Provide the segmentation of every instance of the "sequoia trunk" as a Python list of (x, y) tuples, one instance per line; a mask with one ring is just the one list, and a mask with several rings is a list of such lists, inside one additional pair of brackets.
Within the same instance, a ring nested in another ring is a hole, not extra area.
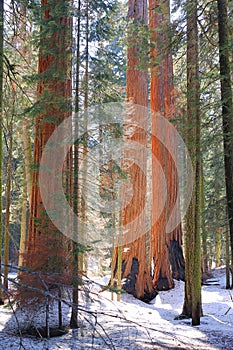
[[(130, 229), (123, 238), (123, 245), (119, 244), (119, 248), (116, 249), (114, 263), (114, 275), (117, 276), (117, 263), (118, 249), (122, 250), (121, 258), (122, 260), (122, 277), (123, 283), (122, 287), (127, 291), (143, 301), (149, 301), (155, 297), (156, 293), (152, 283), (150, 272), (150, 260), (147, 254), (146, 240), (145, 223), (146, 217), (142, 214), (145, 204), (147, 187), (146, 182), (146, 173), (142, 170), (146, 170), (146, 153), (142, 150), (140, 166), (133, 162), (125, 165), (133, 188), (133, 199), (123, 208), (122, 217), (122, 227), (129, 225)], [(147, 67), (143, 67), (143, 61), (138, 50), (134, 44), (137, 34), (133, 29), (128, 38), (128, 66), (126, 80), (127, 100), (129, 103), (129, 109), (125, 123), (125, 142), (134, 141), (146, 149), (147, 139), (147, 114), (148, 92), (148, 76)], [(128, 18), (133, 21), (133, 25), (139, 28), (147, 23), (147, 1), (143, 0), (139, 1), (130, 0), (128, 4)], [(146, 47), (141, 43), (141, 49), (146, 55)], [(136, 223), (141, 214), (140, 222), (136, 225), (132, 224), (135, 219)], [(131, 158), (125, 151), (125, 158)], [(125, 237), (129, 241), (124, 245)], [(123, 192), (123, 203), (124, 201), (124, 190)], [(139, 105), (144, 107), (137, 107)]]
[[(156, 130), (159, 130), (160, 116), (170, 119), (174, 117), (174, 108), (173, 93), (174, 95), (173, 80), (172, 57), (169, 47), (168, 34), (168, 29), (169, 19), (169, 3), (156, 0), (149, 0), (149, 20), (151, 35), (150, 42), (151, 46), (150, 55), (151, 77), (151, 100), (150, 100), (152, 124), (152, 216), (155, 215), (157, 208), (161, 206), (159, 193), (161, 185), (157, 180), (158, 178), (156, 163), (158, 162), (162, 168), (165, 178), (167, 186), (167, 198), (162, 211), (158, 219), (153, 220), (151, 247), (151, 252), (154, 266), (153, 271), (153, 282), (158, 290), (171, 289), (174, 285), (173, 278), (184, 280), (184, 260), (181, 246), (182, 242), (182, 232), (180, 224), (170, 232), (166, 232), (166, 227), (169, 217), (176, 202), (178, 194), (178, 181), (176, 165), (174, 161), (165, 146), (159, 140), (156, 136)], [(169, 136), (167, 131), (163, 130), (170, 146), (175, 152), (176, 146), (176, 139), (169, 140)], [(178, 208), (176, 215), (180, 215)]]
[[(44, 146), (58, 125), (70, 114), (71, 82), (71, 65), (70, 61), (71, 39), (71, 19), (68, 14), (68, 1), (54, 0), (52, 1), (42, 0), (41, 5), (42, 7), (41, 34), (38, 69), (39, 76), (38, 91), (38, 100), (39, 112), (36, 120), (36, 124), (34, 148), (34, 166), (30, 217), (27, 252), (23, 266), (28, 266), (32, 269), (60, 273), (64, 265), (65, 254), (64, 249), (65, 246), (63, 236), (53, 224), (50, 219), (43, 204), (38, 183), (39, 174), (38, 170)], [(54, 210), (54, 197), (56, 190), (51, 183), (51, 195), (52, 197), (50, 210)], [(51, 159), (51, 169), (54, 166)], [(49, 174), (48, 181), (50, 181)]]

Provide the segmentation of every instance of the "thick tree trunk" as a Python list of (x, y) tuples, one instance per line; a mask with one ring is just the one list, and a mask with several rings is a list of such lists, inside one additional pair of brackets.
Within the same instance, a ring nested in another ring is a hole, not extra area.
[[(233, 109), (232, 86), (230, 73), (229, 46), (228, 19), (228, 15), (227, 0), (217, 0), (218, 8), (218, 20), (219, 42), (220, 77), (221, 85), (222, 118), (223, 126), (224, 152), (225, 173), (226, 191), (228, 214), (230, 233), (231, 257), (232, 265), (233, 263), (233, 191)], [(233, 287), (233, 273), (232, 275), (231, 289)]]
[[(54, 0), (52, 1), (42, 0), (41, 4), (42, 8), (42, 15), (41, 36), (39, 56), (38, 71), (40, 79), (38, 86), (38, 105), (40, 108), (39, 114), (36, 119), (36, 124), (34, 148), (34, 165), (30, 220), (29, 227), (27, 253), (25, 259), (24, 265), (34, 270), (46, 271), (60, 273), (63, 269), (66, 262), (66, 249), (67, 243), (62, 235), (51, 221), (46, 211), (46, 209), (54, 210), (56, 189), (51, 180), (51, 207), (45, 209), (41, 198), (40, 189), (38, 183), (39, 174), (38, 170), (44, 146), (55, 129), (64, 119), (70, 115), (71, 105), (70, 101), (71, 95), (71, 64), (70, 60), (71, 44), (71, 19), (67, 12), (69, 1)], [(55, 165), (51, 159), (51, 168), (55, 170)], [(48, 181), (50, 181), (50, 174), (48, 171)], [(58, 275), (55, 280), (58, 282)], [(45, 275), (51, 279), (51, 276)]]
[[(150, 260), (147, 256), (146, 239), (146, 234), (142, 234), (141, 230), (145, 227), (145, 217), (141, 217), (140, 223), (137, 227), (133, 225), (130, 226), (130, 231), (126, 235), (126, 239), (131, 237), (129, 244), (124, 244), (125, 233), (123, 239), (123, 245), (118, 241), (119, 247), (122, 252), (122, 286), (127, 292), (144, 301), (149, 301), (155, 297), (156, 293), (152, 283), (150, 272)], [(127, 101), (132, 104), (132, 109), (127, 113), (128, 121), (125, 122), (125, 141), (134, 141), (141, 144), (145, 150), (147, 142), (147, 114), (146, 109), (134, 108), (134, 104), (146, 107), (148, 102), (148, 76), (147, 69), (140, 67), (142, 64), (137, 48), (134, 46), (136, 33), (134, 32), (129, 34), (128, 43), (128, 66), (126, 79)], [(146, 195), (146, 179), (144, 170), (146, 170), (146, 155), (144, 152), (141, 156), (141, 170), (136, 163), (130, 164), (127, 169), (133, 187), (134, 195), (132, 201), (123, 209), (122, 218), (122, 226), (123, 228), (130, 224), (139, 217), (142, 212), (145, 205)], [(128, 18), (132, 19), (138, 27), (147, 22), (147, 1), (143, 0), (137, 2), (132, 0), (128, 4)], [(114, 262), (114, 275), (117, 276), (118, 254), (118, 248), (116, 248)], [(125, 154), (125, 158), (130, 157), (130, 155)], [(137, 127), (138, 122), (142, 127)], [(122, 200), (124, 201), (124, 191)]]
[[(164, 29), (164, 25), (169, 23), (169, 5), (167, 1), (163, 4), (157, 0), (149, 0), (149, 19), (151, 34), (151, 49), (150, 53), (151, 67), (151, 109), (154, 113), (152, 115), (152, 152), (153, 156), (152, 163), (152, 189), (153, 193), (152, 200), (152, 211), (161, 206), (157, 201), (161, 200), (158, 195), (161, 184), (157, 182), (158, 175), (156, 172), (156, 166), (155, 162), (159, 162), (162, 167), (168, 188), (168, 196), (162, 212), (159, 218), (152, 227), (152, 256), (154, 267), (153, 283), (158, 290), (171, 289), (174, 285), (173, 278), (184, 280), (184, 260), (181, 246), (182, 240), (182, 232), (180, 223), (172, 232), (166, 233), (166, 226), (168, 222), (169, 216), (176, 202), (178, 193), (178, 182), (176, 165), (169, 154), (166, 149), (155, 136), (160, 120), (157, 116), (163, 116), (169, 119), (174, 117), (173, 82), (172, 56), (169, 48), (168, 33)], [(170, 140), (171, 146), (175, 151), (176, 144), (176, 140)], [(163, 34), (161, 29), (163, 25)], [(163, 131), (167, 134), (167, 130)]]

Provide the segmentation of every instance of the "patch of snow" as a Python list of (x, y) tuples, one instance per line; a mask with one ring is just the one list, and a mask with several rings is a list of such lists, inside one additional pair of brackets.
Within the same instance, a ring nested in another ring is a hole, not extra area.
[[(191, 327), (191, 319), (175, 320), (173, 319), (181, 313), (184, 296), (184, 283), (176, 280), (174, 289), (162, 292), (148, 305), (127, 294), (121, 295), (121, 301), (117, 302), (115, 293), (112, 301), (110, 291), (99, 292), (102, 286), (108, 282), (108, 278), (95, 279), (100, 285), (90, 284), (90, 291), (81, 295), (80, 300), (80, 307), (88, 312), (80, 312), (80, 317), (84, 326), (81, 330), (70, 330), (65, 336), (43, 340), (30, 337), (21, 338), (12, 330), (16, 328), (15, 318), (10, 309), (5, 307), (0, 307), (0, 339), (1, 349), (20, 349), (21, 342), (25, 349), (29, 350), (38, 349), (62, 350), (113, 349), (123, 350), (158, 349), (182, 349), (215, 350), (219, 349), (228, 350), (233, 349), (233, 314), (232, 291), (224, 289), (225, 283), (225, 271), (222, 267), (213, 271), (214, 280), (218, 280), (219, 285), (208, 285), (202, 287), (203, 316), (201, 320), (201, 325), (197, 327)], [(45, 314), (40, 311), (34, 315), (34, 320), (37, 325), (44, 322)], [(65, 315), (64, 322), (69, 324), (70, 310), (68, 306), (62, 306)], [(50, 321), (54, 326), (57, 322), (55, 304)], [(23, 314), (19, 312), (18, 319), (21, 325), (26, 322)], [(92, 299), (86, 298), (88, 293)], [(94, 312), (92, 316), (88, 311)]]

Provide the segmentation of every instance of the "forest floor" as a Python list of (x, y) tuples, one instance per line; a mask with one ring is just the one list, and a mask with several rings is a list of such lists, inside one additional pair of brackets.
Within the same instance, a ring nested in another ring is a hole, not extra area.
[[(233, 350), (233, 291), (224, 289), (225, 283), (225, 268), (219, 268), (212, 271), (213, 275), (209, 285), (203, 285), (202, 290), (203, 314), (200, 326), (192, 327), (190, 319), (174, 320), (181, 313), (184, 294), (184, 282), (176, 281), (174, 290), (162, 292), (148, 305), (127, 294), (121, 295), (121, 301), (111, 301), (111, 293), (106, 291), (97, 294), (97, 286), (93, 284), (88, 296), (82, 295), (81, 306), (84, 311), (80, 311), (83, 327), (77, 330), (69, 330), (65, 335), (48, 339), (40, 339), (22, 334), (20, 337), (17, 331), (20, 326), (22, 332), (28, 322), (37, 324), (44, 321), (43, 312), (39, 311), (34, 314), (26, 315), (19, 310), (16, 314), (8, 307), (0, 306), (0, 350), (17, 349), (34, 350), (32, 349), (68, 350), (105, 349), (130, 350), (144, 349), (191, 350), (195, 349), (202, 350), (215, 350), (220, 349)], [(68, 306), (63, 306), (66, 317), (64, 321), (68, 323), (70, 310)], [(54, 313), (50, 318), (51, 325), (57, 323), (57, 318)]]

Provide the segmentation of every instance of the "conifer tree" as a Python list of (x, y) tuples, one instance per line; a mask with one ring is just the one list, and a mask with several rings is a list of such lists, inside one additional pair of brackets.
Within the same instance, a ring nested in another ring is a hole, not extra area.
[[(230, 236), (231, 254), (231, 261), (233, 265), (233, 200), (232, 202), (233, 194), (233, 176), (232, 178), (233, 170), (233, 107), (232, 88), (230, 64), (229, 53), (229, 47), (228, 16), (228, 4), (226, 0), (218, 0), (218, 22), (219, 44), (220, 77), (221, 87), (222, 118), (223, 131), (224, 147), (225, 180), (226, 184), (226, 192), (228, 215)], [(233, 274), (232, 276), (231, 288), (233, 288)]]
[[(145, 43), (141, 38), (140, 45), (134, 45), (136, 32), (135, 27), (142, 27), (146, 25), (148, 20), (147, 11), (147, 1), (143, 0), (138, 2), (131, 0), (128, 4), (128, 17), (132, 22), (132, 30), (129, 34), (128, 41), (126, 88), (126, 96), (129, 103), (142, 106), (141, 109), (133, 108), (130, 117), (131, 122), (127, 126), (127, 120), (125, 127), (125, 134), (131, 136), (126, 136), (126, 140), (133, 140), (145, 146), (147, 142), (147, 109), (142, 107), (147, 107), (148, 99), (148, 75), (147, 66), (143, 68), (143, 58), (145, 61), (146, 53)], [(131, 231), (127, 233), (132, 238), (132, 242), (128, 244), (121, 246), (122, 243), (118, 241), (118, 247), (115, 251), (114, 267), (115, 275), (117, 271), (117, 264), (119, 257), (118, 253), (122, 248), (122, 255), (120, 254), (122, 261), (122, 280), (125, 281), (122, 286), (126, 291), (132, 294), (140, 300), (149, 301), (155, 297), (156, 293), (152, 283), (150, 271), (149, 257), (147, 256), (146, 235), (138, 231), (145, 228), (146, 218), (142, 217), (138, 226), (132, 225)], [(135, 163), (127, 169), (135, 191), (133, 200), (123, 209), (122, 218), (122, 223), (123, 227), (129, 224), (140, 215), (140, 211), (145, 205), (146, 182), (145, 175), (138, 167)], [(143, 159), (145, 170), (146, 168), (146, 157), (144, 153)], [(140, 129), (137, 125), (138, 119), (143, 127)], [(127, 132), (127, 128), (134, 128), (133, 132)], [(139, 55), (139, 49), (142, 50)], [(136, 125), (132, 124), (134, 120)]]
[[(34, 165), (31, 210), (27, 247), (23, 266), (35, 271), (41, 271), (48, 283), (62, 282), (67, 275), (69, 266), (67, 258), (67, 241), (50, 220), (46, 210), (53, 210), (56, 198), (56, 189), (51, 184), (51, 207), (45, 209), (41, 197), (38, 181), (40, 162), (44, 146), (53, 132), (64, 119), (70, 115), (71, 105), (71, 63), (70, 59), (71, 47), (71, 19), (69, 11), (70, 1), (52, 0), (42, 0), (41, 5), (41, 25), (39, 49), (38, 76), (39, 80), (37, 89), (38, 95), (38, 110), (35, 125), (34, 158)], [(21, 278), (26, 283), (30, 283), (42, 287), (37, 275), (33, 278), (25, 273)], [(26, 298), (26, 293), (21, 292), (21, 299)], [(67, 272), (63, 277), (62, 274), (65, 268)], [(51, 160), (51, 168), (55, 167)], [(49, 175), (48, 171), (48, 181), (50, 181)], [(65, 165), (64, 171), (67, 170)], [(57, 289), (59, 294), (59, 286)]]
[(200, 219), (200, 94), (198, 57), (198, 37), (197, 14), (197, 0), (191, 3), (187, 0), (186, 4), (187, 28), (187, 109), (187, 133), (186, 140), (189, 152), (193, 163), (195, 178), (195, 185), (190, 205), (186, 214), (185, 239), (185, 297), (182, 314), (188, 317), (192, 317), (192, 325), (200, 325), (200, 317), (202, 312), (201, 299), (201, 264)]
[[(169, 26), (170, 10), (168, 1), (163, 2), (155, 0), (149, 0), (149, 19), (151, 35), (150, 42), (151, 47), (150, 58), (151, 73), (150, 92), (150, 105), (152, 113), (152, 153), (154, 157), (152, 159), (152, 186), (153, 190), (152, 203), (152, 213), (155, 212), (160, 200), (159, 195), (159, 189), (161, 185), (157, 182), (158, 175), (155, 170), (156, 168), (155, 160), (159, 162), (162, 167), (169, 188), (168, 195), (169, 197), (160, 216), (153, 226), (151, 234), (152, 246), (152, 259), (154, 264), (153, 281), (158, 290), (171, 289), (174, 285), (173, 278), (184, 280), (184, 260), (181, 246), (182, 240), (181, 222), (171, 233), (166, 232), (166, 227), (169, 217), (179, 195), (178, 190), (178, 182), (176, 166), (165, 148), (154, 135), (159, 127), (157, 124), (160, 120), (158, 117), (162, 116), (170, 120), (174, 118), (175, 108), (173, 78), (173, 74), (171, 46), (169, 38)], [(176, 140), (171, 140), (171, 146), (174, 150), (176, 146)], [(179, 217), (180, 213), (175, 213)]]

